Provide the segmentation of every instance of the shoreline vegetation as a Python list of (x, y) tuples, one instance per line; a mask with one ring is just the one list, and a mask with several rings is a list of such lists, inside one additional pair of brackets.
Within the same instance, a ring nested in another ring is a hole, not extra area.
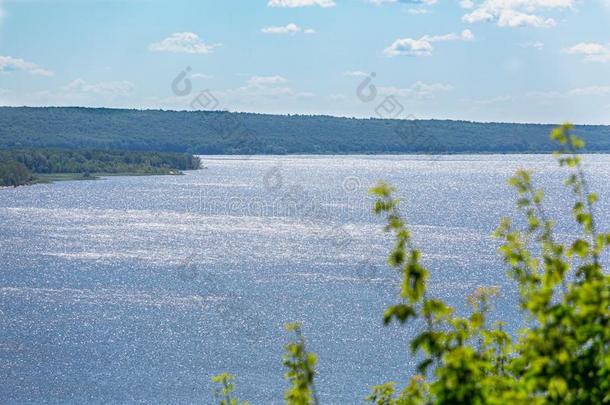
[[(365, 119), (302, 115), (276, 115), (219, 111), (170, 111), (72, 107), (0, 107), (0, 187), (13, 186), (68, 180), (90, 180), (109, 175), (170, 175), (200, 168), (200, 159), (194, 155), (326, 155), (431, 155), (548, 154), (555, 148), (547, 135), (553, 125), (541, 124), (492, 123), (447, 120), (393, 119)], [(588, 146), (582, 153), (610, 153), (610, 125), (584, 125), (576, 127)]]
[(16, 150), (0, 150), (0, 187), (11, 187), (59, 181), (76, 180), (95, 180), (102, 176), (177, 175), (183, 174), (182, 170), (195, 170), (201, 167), (200, 159), (194, 155), (176, 153), (118, 151), (42, 149), (20, 149)]

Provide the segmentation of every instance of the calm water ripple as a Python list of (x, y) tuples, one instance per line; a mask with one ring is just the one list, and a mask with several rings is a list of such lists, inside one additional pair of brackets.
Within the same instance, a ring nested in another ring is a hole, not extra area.
[[(396, 276), (384, 263), (392, 241), (382, 234), (380, 221), (370, 215), (371, 201), (366, 190), (382, 178), (398, 187), (416, 243), (425, 251), (424, 261), (432, 270), (431, 291), (463, 310), (465, 296), (478, 285), (500, 285), (502, 292), (497, 315), (515, 321), (518, 314), (509, 308), (515, 292), (495, 251), (497, 244), (490, 236), (501, 216), (513, 213), (514, 194), (505, 181), (520, 166), (534, 169), (538, 185), (546, 187), (550, 215), (566, 215), (572, 203), (562, 192), (563, 172), (549, 156), (445, 156), (438, 159), (411, 156), (273, 157), (203, 157), (206, 169), (174, 177), (114, 177), (92, 182), (68, 182), (0, 190), (0, 402), (99, 403), (149, 402), (214, 404), (210, 376), (225, 371), (237, 374), (238, 395), (254, 404), (283, 404), (282, 347), (288, 337), (281, 326), (288, 321), (302, 320), (310, 348), (320, 356), (318, 387), (323, 404), (361, 404), (371, 385), (391, 380), (405, 383), (415, 363), (407, 348), (415, 327), (381, 327), (381, 311), (396, 298)], [(597, 210), (602, 226), (610, 229), (610, 155), (585, 156), (592, 186), (603, 199)], [(559, 223), (560, 237), (576, 233), (573, 223)]]

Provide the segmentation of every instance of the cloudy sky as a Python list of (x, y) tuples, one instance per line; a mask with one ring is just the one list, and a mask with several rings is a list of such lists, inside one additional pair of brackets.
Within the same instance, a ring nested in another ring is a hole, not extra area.
[(445, 118), (484, 121), (610, 123), (610, 0), (177, 0), (0, 0), (0, 105), (62, 105), (178, 109), (217, 109), (289, 114), (320, 114), (363, 117), (386, 116), (397, 112), (411, 118)]

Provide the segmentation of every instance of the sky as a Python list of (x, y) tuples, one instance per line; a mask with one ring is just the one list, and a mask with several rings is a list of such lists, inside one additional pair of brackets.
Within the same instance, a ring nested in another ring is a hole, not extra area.
[(610, 124), (610, 0), (171, 0), (0, 0), (0, 106), (80, 106), (179, 110), (208, 109), (287, 114), (319, 114), (340, 116), (423, 119), (428, 118), (482, 121)]

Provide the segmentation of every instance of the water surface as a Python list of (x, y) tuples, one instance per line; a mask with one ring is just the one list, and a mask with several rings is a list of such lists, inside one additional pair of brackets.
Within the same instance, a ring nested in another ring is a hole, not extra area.
[[(318, 387), (323, 404), (361, 403), (372, 385), (390, 380), (406, 382), (415, 362), (408, 350), (408, 341), (418, 326), (381, 327), (382, 309), (396, 300), (397, 277), (384, 263), (392, 242), (381, 231), (381, 221), (370, 214), (371, 200), (365, 192), (381, 178), (397, 186), (417, 245), (425, 251), (424, 261), (431, 269), (431, 291), (462, 310), (466, 295), (479, 285), (500, 285), (502, 292), (497, 313), (517, 327), (517, 313), (510, 309), (515, 291), (495, 250), (498, 244), (490, 236), (502, 215), (511, 214), (515, 194), (504, 184), (519, 166), (534, 169), (538, 185), (546, 187), (550, 215), (568, 214), (572, 200), (561, 193), (564, 173), (549, 156), (434, 156), (202, 157), (207, 168), (181, 176), (115, 177), (89, 182), (68, 182), (0, 190), (0, 396), (3, 402), (104, 403), (131, 402), (214, 403), (210, 376), (225, 371), (237, 374), (238, 395), (254, 404), (281, 404), (286, 384), (282, 381), (281, 351), (289, 336), (282, 330), (285, 322), (302, 320), (310, 348), (319, 355)], [(610, 155), (585, 156), (592, 185), (606, 202), (598, 207), (600, 222), (607, 230), (610, 219)], [(567, 237), (577, 232), (572, 223), (559, 223), (560, 237)]]

